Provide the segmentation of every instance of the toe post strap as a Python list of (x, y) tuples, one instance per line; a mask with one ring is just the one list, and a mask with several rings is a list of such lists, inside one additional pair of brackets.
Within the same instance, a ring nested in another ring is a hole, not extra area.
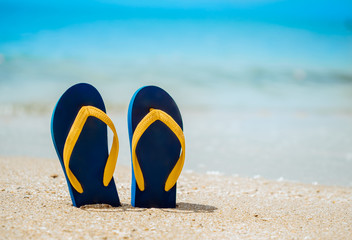
[(132, 160), (134, 173), (137, 185), (140, 191), (144, 191), (145, 187), (143, 174), (137, 157), (136, 152), (137, 145), (141, 137), (151, 124), (158, 120), (164, 123), (175, 135), (178, 139), (180, 143), (181, 147), (181, 153), (179, 158), (169, 175), (165, 183), (164, 190), (167, 192), (176, 184), (177, 180), (181, 173), (184, 164), (185, 158), (185, 138), (183, 132), (181, 128), (171, 116), (162, 110), (156, 109), (151, 108), (149, 113), (141, 120), (135, 129), (132, 139)]
[(119, 149), (119, 143), (116, 130), (114, 125), (111, 119), (107, 116), (105, 112), (95, 107), (91, 106), (83, 106), (79, 111), (73, 123), (65, 142), (63, 153), (63, 158), (66, 174), (71, 184), (76, 191), (83, 194), (83, 189), (81, 184), (69, 167), (71, 155), (88, 117), (94, 117), (100, 120), (110, 127), (113, 133), (113, 140), (111, 149), (105, 166), (103, 178), (103, 182), (104, 186), (108, 186), (113, 176), (117, 160), (118, 153)]

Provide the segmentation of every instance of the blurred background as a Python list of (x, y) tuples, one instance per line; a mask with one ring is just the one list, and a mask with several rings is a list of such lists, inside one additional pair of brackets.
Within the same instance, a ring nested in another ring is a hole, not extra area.
[(100, 91), (119, 132), (121, 146), (119, 164), (130, 165), (127, 125), (127, 106), (135, 90), (144, 85), (158, 85), (170, 93), (178, 104), (183, 116), (187, 146), (186, 169), (191, 171), (265, 178), (334, 185), (352, 186), (352, 57), (352, 2), (347, 0), (311, 0), (246, 0), (143, 1), (91, 0), (62, 1), (46, 0), (0, 0), (0, 156), (23, 156), (57, 159), (50, 137), (50, 120), (52, 111), (61, 94), (70, 86), (79, 82), (90, 82)]

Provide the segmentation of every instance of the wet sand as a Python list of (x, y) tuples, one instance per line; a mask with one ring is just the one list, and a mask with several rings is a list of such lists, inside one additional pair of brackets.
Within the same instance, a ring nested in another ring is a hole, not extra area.
[(115, 208), (105, 205), (93, 205), (77, 208), (72, 206), (64, 176), (58, 160), (22, 157), (14, 158), (0, 157), (0, 239), (7, 239), (198, 239), (349, 239), (352, 235), (352, 187), (345, 187), (314, 185), (280, 181), (273, 181), (260, 178), (247, 178), (183, 172), (178, 180), (177, 209), (149, 209), (133, 208), (130, 204), (130, 184), (131, 168), (118, 165), (115, 172), (115, 178), (122, 206)]

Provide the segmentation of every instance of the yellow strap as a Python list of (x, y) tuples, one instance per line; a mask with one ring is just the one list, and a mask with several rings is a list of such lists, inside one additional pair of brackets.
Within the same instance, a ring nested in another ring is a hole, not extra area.
[(165, 191), (168, 191), (175, 185), (184, 165), (185, 155), (185, 140), (183, 132), (179, 125), (175, 121), (172, 117), (165, 112), (160, 110), (152, 109), (140, 122), (137, 126), (134, 132), (132, 139), (132, 160), (135, 178), (140, 191), (144, 191), (145, 187), (143, 174), (138, 161), (136, 153), (136, 148), (139, 140), (148, 127), (153, 123), (158, 120), (159, 120), (169, 127), (169, 128), (176, 136), (181, 144), (182, 152), (177, 162), (168, 177), (165, 184)]
[(108, 186), (113, 176), (117, 159), (119, 147), (119, 141), (118, 143), (117, 133), (113, 123), (109, 117), (101, 110), (95, 107), (91, 106), (83, 106), (79, 111), (73, 123), (68, 135), (64, 146), (63, 157), (66, 173), (71, 184), (75, 189), (78, 193), (83, 193), (83, 189), (80, 183), (72, 172), (69, 167), (70, 158), (73, 150), (88, 117), (92, 116), (98, 118), (111, 128), (113, 132), (113, 140), (111, 150), (105, 166), (103, 178), (103, 182), (104, 186)]

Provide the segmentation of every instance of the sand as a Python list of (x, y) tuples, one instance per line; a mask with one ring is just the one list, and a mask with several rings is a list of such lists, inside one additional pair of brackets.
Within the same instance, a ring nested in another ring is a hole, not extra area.
[(76, 209), (72, 205), (62, 170), (58, 160), (20, 157), (16, 158), (0, 157), (0, 239), (271, 239), (352, 239), (352, 188), (348, 187), (313, 185), (281, 181), (273, 181), (260, 178), (245, 178), (183, 172), (178, 182), (177, 209), (149, 209), (133, 208), (130, 204), (130, 167), (117, 165), (115, 176), (122, 207), (115, 208), (105, 205), (91, 205)]

